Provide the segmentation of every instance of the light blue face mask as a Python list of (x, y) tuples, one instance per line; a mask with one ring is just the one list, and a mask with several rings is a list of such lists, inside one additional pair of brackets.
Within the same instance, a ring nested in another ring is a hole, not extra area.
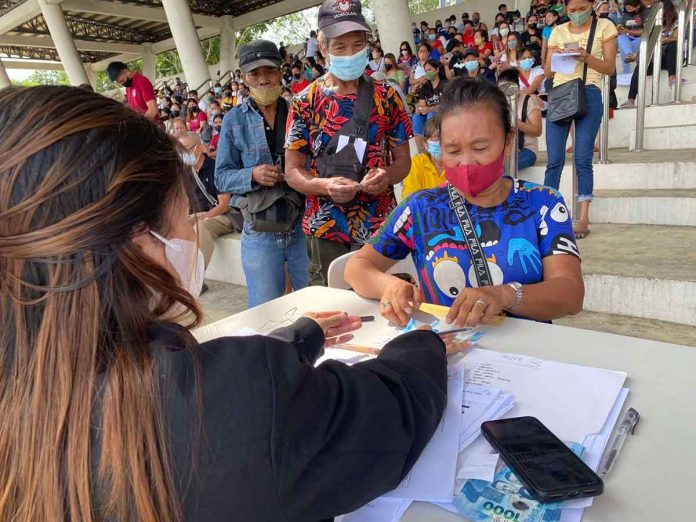
[(478, 61), (474, 60), (470, 60), (472, 61), (465, 62), (464, 65), (468, 72), (471, 73), (477, 72), (479, 69), (479, 65)]
[(587, 23), (590, 18), (592, 14), (592, 9), (590, 8), (583, 12), (575, 13), (568, 13), (568, 16), (571, 22), (576, 26), (583, 26)]
[(529, 71), (533, 67), (535, 60), (532, 58), (527, 58), (529, 59), (524, 59), (519, 62), (519, 66), (521, 70), (525, 71)]
[(427, 141), (427, 148), (429, 153), (434, 159), (439, 160), (442, 158), (441, 145), (439, 141)]
[(329, 54), (330, 61), (329, 68), (329, 72), (340, 80), (347, 81), (357, 80), (364, 72), (369, 62), (368, 56), (364, 49), (351, 56), (337, 56)]

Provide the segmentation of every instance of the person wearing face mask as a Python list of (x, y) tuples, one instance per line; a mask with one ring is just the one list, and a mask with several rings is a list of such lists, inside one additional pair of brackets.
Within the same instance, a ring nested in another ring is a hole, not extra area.
[(373, 72), (384, 72), (385, 66), (384, 51), (379, 46), (375, 46), (371, 51), (371, 56), (372, 58), (368, 65), (370, 70)]
[(434, 28), (430, 28), (428, 34), (428, 40), (434, 51), (436, 51), (440, 54), (444, 52), (444, 46), (442, 42), (436, 29)]
[(424, 131), (424, 135), (426, 142), (426, 151), (413, 157), (412, 159), (410, 172), (403, 182), (402, 199), (418, 191), (433, 188), (444, 184), (444, 172), (441, 159), (442, 159), (439, 137), (439, 117), (437, 116), (425, 122)]
[(438, 61), (430, 60), (425, 64), (426, 81), (418, 90), (418, 102), (413, 119), (413, 131), (416, 137), (416, 141), (419, 151), (425, 150), (424, 126), (426, 121), (434, 117), (438, 109), (442, 93), (448, 82), (444, 69)]
[(126, 98), (128, 106), (135, 111), (153, 121), (159, 121), (159, 115), (156, 98), (153, 86), (150, 80), (139, 72), (128, 69), (126, 63), (115, 61), (108, 64), (107, 69), (107, 75), (110, 81), (118, 83), (126, 89)]
[[(545, 25), (542, 31), (542, 51), (541, 55), (542, 67), (544, 67), (548, 58), (548, 44), (552, 31), (557, 25), (559, 16), (557, 12), (550, 10), (545, 14)], [(549, 90), (551, 83), (550, 79), (546, 89)]]
[[(542, 113), (542, 102), (538, 96), (520, 91), (517, 102), (518, 145), (517, 149), (518, 161), (518, 170), (521, 171), (535, 165), (538, 153), (538, 139), (543, 130)], [(516, 68), (511, 68), (504, 71), (499, 75), (498, 82), (499, 86), (507, 83), (520, 84), (521, 72)]]
[(509, 34), (505, 40), (506, 50), (499, 54), (498, 55), (491, 65), (491, 69), (495, 70), (499, 73), (511, 67), (517, 67), (518, 63), (518, 51), (520, 48), (521, 37), (518, 33), (514, 32)]
[[(14, 493), (2, 499), (3, 519), (17, 522), (106, 520), (214, 522), (240, 521), (249, 522), (319, 521), (353, 509), (399, 486), (438, 428), (447, 400), (447, 356), (463, 349), (462, 343), (447, 346), (434, 332), (422, 330), (405, 334), (387, 344), (376, 358), (350, 366), (331, 361), (314, 366), (326, 347), (349, 340), (361, 319), (339, 311), (303, 314), (298, 320), (265, 336), (211, 338), (199, 343), (192, 333), (205, 319), (198, 297), (203, 283), (203, 256), (197, 245), (196, 229), (189, 218), (186, 186), (190, 177), (181, 164), (180, 149), (157, 125), (151, 124), (120, 103), (81, 89), (59, 86), (4, 89), (0, 96), (0, 172), (4, 216), (0, 236), (0, 327), (3, 359), (12, 362), (0, 365), (2, 420), (15, 429), (0, 429), (0, 454), (23, 456), (5, 459), (0, 470), (0, 484)], [(18, 149), (12, 138), (19, 128), (28, 145)], [(45, 464), (47, 473), (35, 473), (36, 461)], [(32, 437), (27, 436), (22, 426), (32, 426)], [(27, 488), (27, 476), (37, 487)]]
[[(440, 108), (440, 140), (446, 185), (412, 194), (395, 209), (369, 243), (350, 259), (345, 270), (345, 280), (362, 297), (380, 300), (380, 314), (397, 324), (405, 325), (421, 301), (451, 307), (446, 320), (458, 327), (485, 325), (502, 313), (543, 322), (581, 312), (584, 295), (581, 265), (568, 210), (561, 195), (553, 189), (502, 175), (506, 158), (517, 150), (506, 96), (491, 83), (455, 78), (445, 91)], [(421, 279), (418, 287), (388, 274), (390, 267), (410, 255)]]
[(396, 57), (391, 53), (387, 53), (384, 58), (385, 65), (384, 66), (384, 77), (398, 87), (403, 92), (405, 92), (406, 84), (406, 76), (402, 70), (397, 65)]
[[(595, 19), (592, 0), (565, 0), (570, 22), (556, 27), (552, 33), (549, 42), (549, 56), (546, 62), (546, 77), (553, 77), (553, 88), (574, 80), (579, 80), (583, 83), (586, 101), (586, 111), (584, 115), (575, 117), (570, 121), (553, 121), (547, 117), (546, 137), (548, 156), (548, 162), (544, 184), (559, 189), (561, 175), (566, 159), (566, 143), (571, 125), (575, 127), (575, 168), (578, 179), (578, 201), (580, 208), (580, 219), (575, 230), (577, 239), (585, 238), (590, 232), (589, 208), (593, 197), (593, 152), (603, 113), (603, 105), (601, 91), (601, 78), (603, 74), (610, 76), (614, 74), (617, 52), (617, 30), (613, 22), (607, 19)], [(552, 56), (563, 51), (567, 44), (579, 44), (576, 69), (571, 74), (552, 71)], [(591, 47), (591, 53), (587, 51), (591, 34), (594, 34)], [(549, 113), (555, 108), (550, 102)]]
[(291, 70), (293, 77), (291, 82), (290, 87), (294, 95), (298, 94), (306, 88), (310, 83), (302, 74), (302, 64), (297, 61), (293, 63)]
[(483, 80), (488, 81), (494, 84), (496, 83), (495, 73), (487, 67), (480, 67), (480, 57), (476, 49), (465, 49), (460, 62), (454, 66), (455, 77), (460, 76), (467, 77), (474, 80)]
[(252, 307), (282, 296), (285, 290), (286, 264), (294, 290), (299, 290), (307, 286), (309, 261), (305, 238), (302, 229), (303, 198), (288, 186), (285, 180), (284, 141), (289, 109), (287, 102), (281, 95), (281, 59), (275, 43), (264, 40), (254, 40), (239, 49), (240, 66), (244, 74), (244, 82), (250, 89), (250, 97), (227, 114), (224, 119), (218, 146), (215, 177), (218, 190), (232, 195), (230, 205), (241, 210), (244, 216), (241, 251), (242, 264), (248, 287), (248, 305)]
[(208, 146), (208, 154), (211, 158), (216, 159), (217, 150), (219, 143), (220, 134), (222, 129), (222, 125), (224, 117), (222, 114), (219, 114), (214, 117), (212, 121), (212, 138)]
[(529, 49), (537, 56), (541, 56), (542, 46), (542, 38), (541, 33), (538, 27), (538, 17), (535, 15), (531, 15), (527, 21), (526, 30), (520, 35), (522, 43), (525, 47)]
[(471, 18), (471, 20), (474, 25), (473, 29), (475, 30), (473, 31), (479, 31), (481, 30), (488, 31), (488, 25), (481, 21), (480, 13), (478, 12), (473, 12)]
[(639, 50), (641, 37), (644, 25), (644, 8), (639, 0), (625, 0), (623, 6), (623, 15), (620, 23), (617, 28), (619, 34), (618, 39), (618, 44), (623, 65), (623, 74), (631, 74), (631, 63), (635, 62)]
[(208, 118), (206, 114), (201, 110), (195, 100), (189, 100), (187, 113), (186, 116), (186, 123), (189, 131), (199, 132), (204, 124), (207, 124)]
[(191, 171), (192, 182), (187, 184), (189, 188), (189, 199), (191, 203), (191, 218), (197, 222), (199, 234), (199, 246), (203, 255), (205, 269), (209, 265), (215, 246), (215, 240), (223, 235), (242, 232), (243, 218), (239, 210), (230, 208), (230, 193), (218, 193), (215, 184), (215, 159), (210, 156), (198, 133), (186, 131), (177, 138), (189, 154), (185, 159), (187, 163), (186, 167)]
[(490, 58), (493, 56), (493, 46), (488, 37), (488, 33), (485, 29), (480, 29), (475, 32), (474, 37), (475, 46), (474, 48), (478, 53), (480, 68), (488, 68)]
[(329, 265), (337, 258), (365, 244), (396, 203), (393, 187), (407, 176), (411, 163), (408, 140), (413, 136), (408, 112), (396, 88), (386, 82), (369, 78), (364, 73), (369, 60), (366, 52), (367, 38), (370, 28), (362, 14), (362, 6), (358, 0), (347, 0), (343, 3), (327, 0), (321, 5), (318, 15), (320, 49), (328, 63), (328, 72), (293, 99), (288, 125), (286, 155), (287, 165), (286, 176), (289, 184), (307, 197), (304, 219), (304, 231), (308, 237), (311, 256), (310, 275), (312, 285), (326, 285)]
[[(494, 61), (497, 61), (497, 58), (508, 49), (507, 44), (507, 40), (511, 32), (508, 23), (503, 21), (497, 24), (497, 32), (495, 33), (492, 32), (491, 35), (495, 57)], [(497, 33), (497, 35), (494, 39), (494, 37)]]
[(223, 113), (227, 113), (235, 106), (236, 102), (236, 98), (232, 95), (232, 90), (228, 88), (224, 91), (222, 100), (221, 100), (220, 104), (222, 108)]
[(544, 86), (545, 73), (542, 67), (536, 65), (536, 59), (533, 52), (527, 47), (520, 49), (518, 65), (519, 77), (519, 83), (520, 91), (524, 94), (533, 95), (541, 93), (545, 93)]

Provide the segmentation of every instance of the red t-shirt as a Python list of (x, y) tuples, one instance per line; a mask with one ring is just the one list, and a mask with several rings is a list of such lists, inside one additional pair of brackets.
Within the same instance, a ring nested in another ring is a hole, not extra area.
[(304, 79), (300, 80), (302, 81), (297, 82), (293, 82), (291, 85), (291, 89), (292, 93), (296, 95), (298, 94), (306, 88), (310, 83), (308, 80)]
[(148, 109), (147, 102), (156, 100), (155, 96), (153, 86), (149, 79), (139, 73), (135, 73), (133, 77), (131, 86), (127, 88), (127, 96), (128, 104), (132, 109), (141, 114), (146, 113)]
[(463, 33), (462, 38), (462, 40), (464, 47), (471, 48), (476, 48), (474, 34), (473, 32), (469, 33)]

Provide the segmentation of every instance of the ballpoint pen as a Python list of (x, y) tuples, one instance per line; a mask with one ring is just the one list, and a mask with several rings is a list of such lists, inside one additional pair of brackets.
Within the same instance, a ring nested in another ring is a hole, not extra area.
[(610, 442), (604, 454), (598, 470), (598, 474), (601, 478), (605, 478), (613, 466), (619, 453), (628, 437), (633, 434), (640, 419), (639, 413), (633, 408), (629, 408), (624, 415), (616, 432)]

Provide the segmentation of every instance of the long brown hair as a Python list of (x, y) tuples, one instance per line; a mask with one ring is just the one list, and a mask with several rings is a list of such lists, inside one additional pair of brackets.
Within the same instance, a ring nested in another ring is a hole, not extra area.
[(201, 319), (196, 303), (167, 270), (145, 257), (131, 240), (134, 234), (148, 228), (167, 235), (169, 204), (183, 194), (185, 174), (174, 142), (160, 128), (118, 103), (82, 89), (55, 86), (0, 90), (0, 520), (18, 522), (57, 521), (137, 520), (144, 522), (175, 521), (181, 518), (164, 425), (162, 403), (148, 345), (148, 328), (152, 321), (177, 308), (191, 312), (193, 326)]

